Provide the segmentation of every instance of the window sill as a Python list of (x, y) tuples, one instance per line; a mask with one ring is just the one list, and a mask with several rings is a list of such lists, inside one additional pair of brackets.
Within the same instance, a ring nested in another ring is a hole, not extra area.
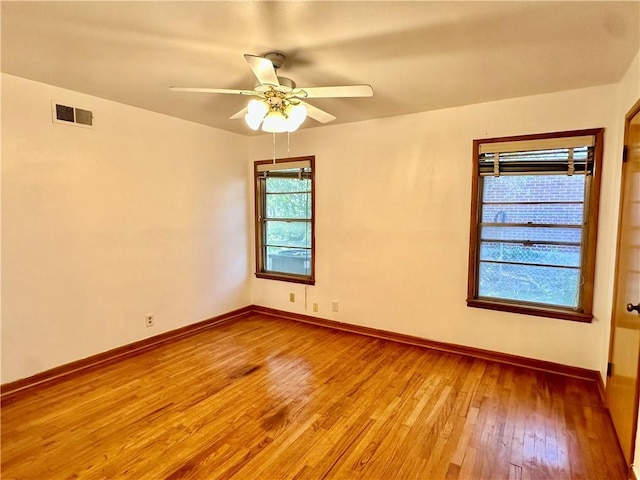
[(513, 313), (530, 315), (586, 323), (592, 323), (592, 315), (576, 311), (541, 307), (532, 305), (510, 303), (484, 299), (467, 299), (467, 307), (479, 308), (502, 311)]
[(310, 277), (293, 275), (282, 274), (274, 273), (256, 272), (255, 275), (258, 278), (289, 282), (296, 283), (311, 285), (315, 285), (315, 279)]

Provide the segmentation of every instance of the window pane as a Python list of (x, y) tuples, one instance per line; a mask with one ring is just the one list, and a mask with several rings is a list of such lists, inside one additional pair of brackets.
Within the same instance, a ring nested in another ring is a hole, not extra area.
[(300, 247), (311, 248), (311, 222), (296, 222), (274, 221), (267, 221), (265, 226), (266, 230), (266, 245)]
[(562, 175), (514, 175), (512, 176), (488, 176), (482, 177), (483, 183), (483, 202), (498, 202), (529, 201), (533, 202), (546, 201), (584, 201), (585, 175), (577, 175), (570, 176)]
[(282, 218), (311, 219), (311, 193), (305, 193), (270, 194), (266, 193), (266, 212), (267, 218)]
[(535, 224), (554, 224), (581, 225), (583, 222), (583, 204), (574, 204), (560, 203), (558, 204), (485, 204), (482, 209), (482, 222), (489, 223), (526, 223), (531, 222)]
[(481, 240), (509, 240), (532, 241), (569, 242), (578, 243), (581, 241), (581, 228), (556, 228), (534, 227), (526, 227), (493, 226), (489, 227), (481, 227)]
[(287, 248), (267, 247), (266, 264), (266, 270), (275, 272), (307, 275), (311, 275), (311, 251), (303, 249)]
[(266, 193), (279, 192), (309, 192), (311, 189), (311, 179), (285, 178), (279, 178), (267, 177), (266, 182)]
[(568, 269), (564, 268), (498, 264), (486, 263), (481, 261), (479, 271), (480, 278), (478, 296), (498, 299), (515, 300), (568, 307), (577, 307), (578, 297), (579, 270), (575, 269)]
[(480, 249), (480, 259), (485, 260), (537, 264), (580, 267), (580, 246), (539, 245), (525, 246), (515, 243), (508, 243), (482, 242)]

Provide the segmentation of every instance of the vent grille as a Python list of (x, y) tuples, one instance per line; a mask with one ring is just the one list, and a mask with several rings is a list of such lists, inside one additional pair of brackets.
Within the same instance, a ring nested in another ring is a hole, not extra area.
[(58, 120), (70, 122), (74, 122), (74, 108), (57, 104), (55, 105), (56, 111), (56, 119)]
[(93, 115), (92, 111), (82, 109), (60, 104), (54, 101), (53, 106), (54, 122), (63, 123), (74, 124), (92, 127), (93, 125)]
[(90, 111), (77, 108), (75, 110), (76, 117), (75, 115), (76, 120), (76, 124), (77, 123), (85, 125), (92, 125), (93, 115), (91, 111)]

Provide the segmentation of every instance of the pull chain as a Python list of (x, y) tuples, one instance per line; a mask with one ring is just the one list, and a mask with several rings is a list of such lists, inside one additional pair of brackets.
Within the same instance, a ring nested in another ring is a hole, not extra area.
[(273, 164), (277, 163), (276, 162), (276, 136), (275, 132), (271, 135), (273, 135)]

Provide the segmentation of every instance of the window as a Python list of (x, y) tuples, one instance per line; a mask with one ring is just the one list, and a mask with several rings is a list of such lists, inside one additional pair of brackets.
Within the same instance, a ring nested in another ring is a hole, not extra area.
[(591, 321), (599, 191), (603, 136), (603, 129), (587, 130), (515, 137), (474, 140), (471, 228), (467, 306), (477, 307), (587, 322)]
[(310, 284), (314, 284), (314, 262), (315, 258), (314, 231), (314, 156), (255, 162), (256, 222), (256, 277)]

